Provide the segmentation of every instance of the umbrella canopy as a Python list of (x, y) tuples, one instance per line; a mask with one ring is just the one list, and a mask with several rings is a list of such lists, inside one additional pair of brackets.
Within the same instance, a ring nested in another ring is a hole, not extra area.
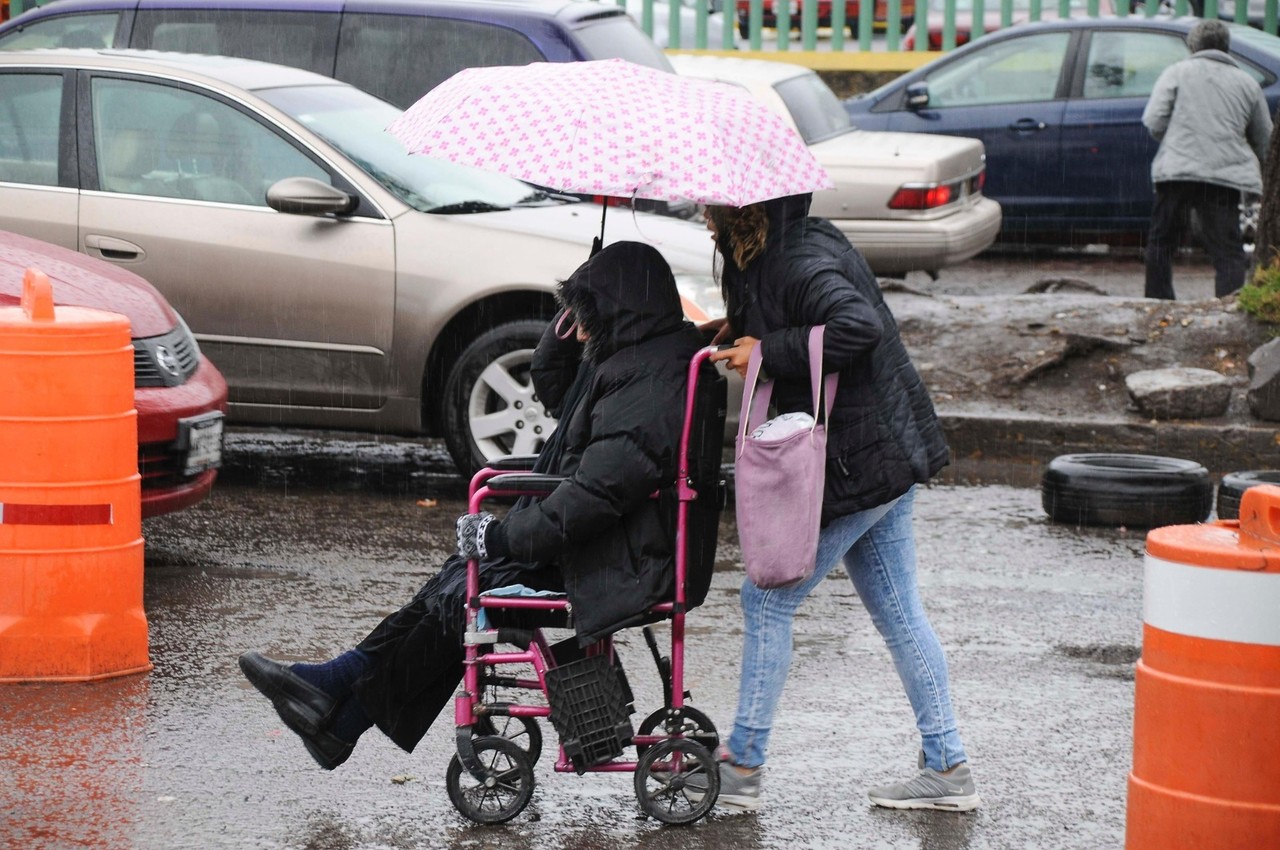
[(736, 206), (833, 187), (831, 179), (814, 158), (798, 133), (782, 118), (737, 87), (650, 69), (620, 59), (464, 69), (422, 97), (387, 128), (409, 151), (506, 174), (545, 187), (566, 192)]

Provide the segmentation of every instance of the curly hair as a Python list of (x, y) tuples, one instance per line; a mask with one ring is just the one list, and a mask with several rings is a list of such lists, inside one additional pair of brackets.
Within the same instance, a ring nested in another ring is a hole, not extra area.
[(749, 264), (763, 252), (769, 227), (769, 220), (763, 205), (758, 203), (743, 207), (707, 206), (706, 213), (711, 220), (722, 243), (730, 248), (729, 257), (738, 269), (745, 270)]

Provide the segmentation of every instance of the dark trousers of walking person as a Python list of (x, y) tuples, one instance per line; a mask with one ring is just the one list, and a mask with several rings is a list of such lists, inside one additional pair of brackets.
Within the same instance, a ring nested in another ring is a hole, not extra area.
[(1247, 265), (1239, 223), (1240, 191), (1228, 187), (1196, 181), (1168, 181), (1155, 184), (1155, 200), (1146, 251), (1145, 297), (1172, 300), (1176, 298), (1172, 282), (1172, 260), (1189, 223), (1189, 214), (1194, 209), (1199, 219), (1203, 246), (1215, 269), (1215, 295), (1222, 298), (1243, 287)]

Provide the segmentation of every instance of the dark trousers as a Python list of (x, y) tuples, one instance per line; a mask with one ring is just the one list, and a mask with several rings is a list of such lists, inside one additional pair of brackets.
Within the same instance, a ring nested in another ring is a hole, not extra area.
[(1247, 265), (1239, 224), (1240, 191), (1223, 186), (1195, 181), (1169, 181), (1155, 184), (1155, 200), (1146, 251), (1145, 297), (1171, 300), (1176, 298), (1172, 283), (1172, 260), (1188, 225), (1189, 213), (1194, 209), (1199, 219), (1203, 246), (1215, 267), (1215, 294), (1221, 298), (1243, 287)]
[[(406, 606), (385, 618), (358, 647), (372, 657), (371, 667), (354, 685), (353, 691), (366, 715), (397, 745), (411, 752), (449, 701), (462, 678), (464, 654), (462, 640), (466, 625), (466, 561), (452, 555)], [(505, 560), (482, 563), (480, 574), (481, 591), (520, 583), (539, 590), (564, 591), (559, 569), (551, 566), (537, 567)], [(543, 625), (537, 613), (520, 614), (505, 612), (502, 625), (528, 628)]]

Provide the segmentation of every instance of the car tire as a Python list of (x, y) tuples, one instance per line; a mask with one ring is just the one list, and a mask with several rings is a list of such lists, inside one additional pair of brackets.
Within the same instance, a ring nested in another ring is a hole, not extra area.
[[(546, 325), (539, 320), (521, 320), (500, 325), (483, 333), (464, 349), (452, 368), (445, 386), (443, 421), (446, 446), (460, 474), (468, 478), (488, 461), (513, 454), (535, 454), (555, 428), (555, 419), (537, 402), (529, 372), (533, 353)], [(478, 417), (489, 417), (487, 422), (479, 422)]]
[(1065, 455), (1053, 459), (1046, 468), (1041, 483), (1043, 508), (1052, 521), (1080, 526), (1120, 526), (1152, 528), (1168, 525), (1197, 523), (1207, 519), (1213, 502), (1213, 488), (1206, 468), (1195, 461), (1150, 455), (1093, 453)]
[(1280, 484), (1280, 470), (1253, 470), (1229, 473), (1224, 475), (1218, 487), (1216, 505), (1217, 519), (1222, 520), (1238, 519), (1241, 500), (1245, 491), (1251, 487), (1261, 484)]

